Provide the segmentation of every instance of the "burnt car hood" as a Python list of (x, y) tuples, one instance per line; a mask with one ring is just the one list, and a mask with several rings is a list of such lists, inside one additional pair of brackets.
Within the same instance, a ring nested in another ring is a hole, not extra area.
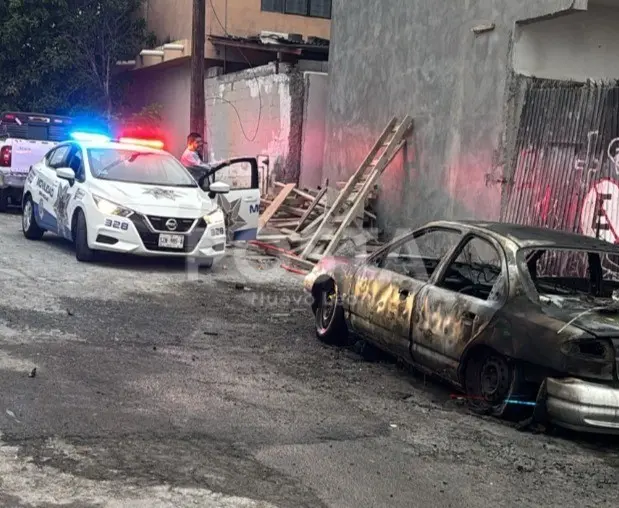
[[(619, 302), (614, 302), (609, 299), (593, 299), (589, 301), (577, 296), (571, 297), (553, 296), (542, 297), (542, 307), (544, 313), (556, 319), (563, 321), (567, 323), (573, 320), (572, 325), (577, 327), (588, 333), (600, 337), (614, 337), (619, 338)], [(606, 306), (611, 308), (604, 310), (598, 309)]]

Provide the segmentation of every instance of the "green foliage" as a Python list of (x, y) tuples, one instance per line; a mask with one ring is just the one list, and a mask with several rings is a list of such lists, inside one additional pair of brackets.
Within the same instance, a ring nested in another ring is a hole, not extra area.
[(0, 0), (0, 101), (0, 109), (27, 110), (54, 113), (69, 113), (92, 110), (111, 115), (118, 91), (114, 84), (114, 68), (116, 61), (134, 58), (141, 48), (153, 43), (153, 37), (147, 33), (145, 23), (141, 15), (142, 0)]

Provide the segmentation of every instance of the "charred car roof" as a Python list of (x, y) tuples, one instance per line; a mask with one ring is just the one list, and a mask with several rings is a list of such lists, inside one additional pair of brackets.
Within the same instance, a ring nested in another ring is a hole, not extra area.
[(599, 239), (574, 233), (538, 227), (515, 224), (474, 220), (460, 220), (456, 221), (435, 221), (426, 226), (439, 226), (481, 231), (494, 237), (500, 241), (505, 238), (510, 240), (518, 248), (553, 248), (600, 251), (605, 251), (619, 255), (619, 246)]

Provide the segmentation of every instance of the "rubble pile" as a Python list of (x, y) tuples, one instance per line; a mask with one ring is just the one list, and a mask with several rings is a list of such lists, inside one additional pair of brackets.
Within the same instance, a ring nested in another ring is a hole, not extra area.
[[(329, 182), (322, 188), (314, 190), (300, 189), (293, 183), (275, 183), (273, 193), (262, 198), (262, 210), (259, 225), (260, 234), (254, 246), (287, 259), (293, 268), (310, 269), (324, 256), (335, 255), (356, 255), (362, 248), (366, 252), (379, 244), (375, 227), (375, 202), (379, 177), (406, 142), (406, 137), (412, 127), (412, 120), (408, 115), (400, 124), (394, 116), (357, 170), (346, 182), (337, 182), (335, 188), (329, 188)], [(266, 233), (267, 226), (276, 230), (273, 234)]]

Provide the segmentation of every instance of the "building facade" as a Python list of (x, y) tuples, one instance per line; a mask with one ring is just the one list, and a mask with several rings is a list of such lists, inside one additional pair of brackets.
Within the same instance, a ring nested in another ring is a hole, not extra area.
[[(206, 130), (207, 158), (215, 159), (257, 155), (281, 180), (299, 180), (303, 160), (310, 161), (304, 166), (310, 168), (309, 181), (322, 169), (322, 164), (327, 81), (326, 64), (329, 49), (331, 0), (206, 0)], [(119, 67), (127, 71), (132, 102), (136, 109), (151, 104), (160, 105), (171, 152), (178, 156), (183, 151), (189, 126), (191, 76), (190, 67), (193, 0), (145, 0), (143, 14), (149, 29), (153, 31), (161, 43), (156, 49), (145, 49), (131, 62), (119, 62)], [(319, 134), (309, 137), (303, 133), (303, 120), (307, 118), (308, 129), (317, 130), (317, 117)]]
[[(354, 171), (392, 116), (412, 115), (415, 126), (404, 150), (381, 177), (379, 214), (387, 230), (415, 226), (436, 218), (476, 218), (514, 221), (593, 233), (592, 225), (602, 213), (601, 231), (614, 241), (615, 222), (619, 232), (619, 188), (613, 182), (619, 167), (615, 162), (618, 94), (614, 82), (619, 76), (619, 68), (612, 65), (618, 41), (619, 2), (612, 0), (388, 0), (360, 0), (355, 10), (344, 0), (333, 1), (325, 164), (325, 175), (332, 181), (345, 179)], [(595, 204), (598, 195), (608, 198), (601, 213)]]

